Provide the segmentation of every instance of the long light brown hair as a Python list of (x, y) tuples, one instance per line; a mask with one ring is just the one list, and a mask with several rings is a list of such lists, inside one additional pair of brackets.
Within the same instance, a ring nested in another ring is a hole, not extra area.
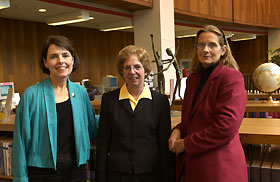
[[(221, 56), (219, 62), (224, 65), (235, 69), (239, 71), (239, 67), (237, 63), (232, 55), (230, 47), (227, 40), (226, 39), (224, 33), (217, 27), (213, 25), (207, 25), (202, 29), (197, 32), (197, 34), (195, 44), (196, 45), (198, 43), (198, 39), (201, 33), (206, 32), (211, 32), (218, 36), (219, 42), (220, 45), (223, 50), (224, 46), (225, 45), (226, 45), (226, 49), (225, 54)], [(195, 46), (194, 48), (194, 52), (191, 69), (193, 73), (199, 72), (201, 69), (201, 64), (199, 61), (197, 53), (197, 47)]]

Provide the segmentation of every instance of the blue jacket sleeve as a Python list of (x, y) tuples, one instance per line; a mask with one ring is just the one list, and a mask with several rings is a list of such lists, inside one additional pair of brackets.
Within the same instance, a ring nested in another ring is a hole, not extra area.
[(17, 109), (17, 112), (15, 120), (15, 124), (13, 140), (12, 162), (13, 170), (13, 177), (14, 175), (13, 181), (16, 182), (28, 182), (27, 161), (28, 151), (31, 134), (30, 121), (30, 113), (27, 100), (23, 95), (20, 101), (20, 103)]

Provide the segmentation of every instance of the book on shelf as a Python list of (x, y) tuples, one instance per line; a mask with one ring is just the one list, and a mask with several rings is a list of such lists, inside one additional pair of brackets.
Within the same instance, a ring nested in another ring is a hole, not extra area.
[(271, 182), (279, 182), (280, 180), (280, 171), (279, 173), (280, 169), (280, 162), (273, 162), (272, 168), (271, 171)]
[(272, 151), (271, 146), (267, 145), (265, 145), (264, 148), (264, 157), (261, 168), (261, 182), (271, 182), (271, 175), (272, 159)]
[(1, 136), (0, 139), (0, 152), (1, 162), (0, 166), (2, 170), (1, 169), (1, 174), (7, 176), (12, 176), (12, 145), (13, 139), (10, 137), (5, 136)]
[(272, 149), (272, 154), (273, 162), (271, 172), (271, 182), (279, 182), (280, 180), (280, 146), (273, 146)]
[(247, 164), (248, 176), (248, 181), (251, 182), (280, 182), (280, 146), (275, 145), (255, 144), (242, 144), (243, 147), (246, 159)]

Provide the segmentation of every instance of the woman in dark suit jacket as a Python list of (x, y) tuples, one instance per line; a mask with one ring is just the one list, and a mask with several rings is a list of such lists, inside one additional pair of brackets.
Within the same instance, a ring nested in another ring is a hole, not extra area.
[(140, 182), (165, 182), (175, 180), (175, 166), (172, 153), (168, 148), (168, 139), (170, 135), (171, 124), (170, 117), (170, 108), (168, 99), (166, 95), (162, 95), (150, 89), (144, 83), (144, 78), (151, 72), (149, 55), (144, 49), (136, 46), (131, 45), (124, 48), (119, 52), (117, 67), (119, 75), (124, 79), (125, 83), (121, 88), (104, 94), (102, 98), (100, 118), (97, 140), (97, 161), (96, 178), (97, 182), (119, 182), (124, 181), (131, 182), (135, 181)]
[(238, 66), (233, 57), (230, 50), (229, 45), (222, 31), (216, 27), (210, 25), (197, 32), (197, 36), (194, 59), (193, 57), (192, 73), (188, 78), (186, 82), (186, 88), (182, 110), (182, 122), (173, 131), (169, 140), (169, 144), (170, 150), (181, 155), (184, 165), (185, 182), (200, 182), (204, 181), (211, 182), (248, 182), (246, 164), (243, 150), (239, 139), (239, 135), (238, 131), (242, 121), (245, 110), (246, 100), (246, 96), (242, 74), (238, 71)]

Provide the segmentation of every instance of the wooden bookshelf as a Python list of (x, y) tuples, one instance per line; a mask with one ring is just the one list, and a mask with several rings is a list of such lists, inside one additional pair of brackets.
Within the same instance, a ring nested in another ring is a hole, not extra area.
[(247, 101), (246, 106), (246, 112), (280, 112), (280, 103), (269, 103), (265, 101)]
[(280, 119), (268, 118), (244, 118), (241, 126), (239, 130), (240, 138), (243, 144), (273, 144), (280, 145)]
[[(15, 114), (11, 115), (10, 115), (7, 121), (0, 121), (0, 131), (6, 131), (10, 132), (8, 131), (13, 132), (14, 130), (14, 126)], [(13, 176), (7, 176), (0, 174), (0, 179), (4, 179), (11, 180), (12, 182)], [(0, 170), (1, 172), (1, 167)]]
[[(13, 176), (7, 176), (0, 174), (0, 179), (3, 179), (13, 180)], [(0, 181), (1, 181), (2, 180), (0, 180)]]
[(248, 100), (246, 104), (246, 116), (249, 117), (250, 117), (250, 112), (280, 112), (280, 103), (269, 103), (266, 101), (252, 101)]
[(7, 121), (0, 121), (0, 131), (14, 131), (14, 126), (15, 114), (11, 115), (10, 115)]
[(96, 114), (100, 114), (101, 104), (101, 100), (95, 100), (91, 101), (91, 103), (96, 113)]
[[(252, 101), (248, 100), (246, 104), (246, 112), (280, 112), (280, 103), (268, 103), (265, 101)], [(177, 111), (181, 111), (182, 107), (182, 103), (178, 101), (179, 102), (175, 102), (173, 106), (172, 105), (171, 110)]]
[[(247, 99), (267, 99), (269, 97), (268, 94), (264, 93), (247, 93)], [(280, 99), (280, 93), (273, 93), (271, 96), (275, 99)]]

